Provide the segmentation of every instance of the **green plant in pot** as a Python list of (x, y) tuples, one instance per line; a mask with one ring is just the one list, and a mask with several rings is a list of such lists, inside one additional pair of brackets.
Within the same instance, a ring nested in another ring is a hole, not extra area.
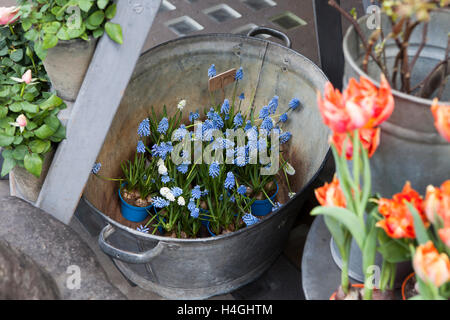
[(45, 176), (45, 172), (50, 164), (55, 144), (65, 138), (65, 128), (61, 123), (57, 116), (60, 110), (66, 107), (61, 99), (49, 91), (49, 82), (41, 62), (35, 53), (33, 43), (26, 39), (19, 23), (15, 22), (0, 28), (0, 54), (1, 58), (0, 79), (1, 86), (0, 93), (0, 146), (4, 149), (2, 153), (4, 160), (1, 173), (2, 177), (14, 169), (16, 181), (22, 180), (19, 187), (27, 199), (35, 201), (41, 185)]
[(69, 101), (75, 100), (96, 47), (97, 41), (105, 32), (111, 40), (120, 44), (124, 43), (121, 25), (111, 22), (116, 14), (117, 6), (115, 2), (110, 0), (34, 0), (30, 1), (19, 1), (20, 7), (21, 23), (27, 39), (35, 42), (35, 51), (42, 60), (54, 87), (62, 98)]
[(357, 20), (341, 8), (334, 0), (330, 0), (329, 4), (336, 8), (352, 24), (345, 34), (343, 45), (345, 62), (344, 83), (348, 82), (350, 78), (366, 77), (379, 87), (378, 76), (382, 72), (392, 88), (396, 107), (391, 118), (381, 125), (381, 138), (383, 142), (371, 161), (374, 176), (372, 182), (373, 191), (384, 197), (390, 197), (403, 187), (403, 182), (409, 179), (414, 187), (423, 191), (429, 183), (436, 185), (442, 183), (441, 172), (450, 172), (450, 162), (440, 161), (450, 156), (450, 148), (437, 133), (433, 124), (433, 119), (429, 111), (433, 98), (437, 98), (443, 104), (450, 99), (448, 80), (449, 71), (448, 67), (450, 20), (449, 0), (414, 0), (378, 1), (381, 6), (378, 10)]
[[(329, 83), (325, 86), (324, 99), (318, 92), (318, 105), (325, 123), (329, 126), (332, 131), (330, 141), (336, 166), (337, 175), (330, 184), (326, 183), (323, 187), (316, 189), (316, 197), (321, 205), (312, 211), (312, 215), (323, 215), (327, 226), (335, 241), (343, 261), (341, 277), (341, 285), (333, 297), (337, 299), (372, 299), (374, 286), (373, 268), (375, 264), (375, 256), (377, 249), (377, 237), (381, 229), (376, 227), (376, 217), (377, 205), (373, 202), (371, 185), (372, 175), (369, 160), (374, 154), (379, 145), (380, 124), (390, 117), (394, 109), (394, 103), (390, 87), (385, 78), (381, 76), (381, 89), (376, 88), (368, 79), (363, 79), (359, 82), (352, 78), (342, 94)], [(351, 244), (353, 238), (362, 252), (362, 267), (365, 279), (362, 294), (359, 287), (355, 287), (350, 284), (348, 275)], [(381, 295), (389, 296), (391, 287), (383, 286), (381, 290)], [(380, 273), (384, 274), (388, 271), (386, 266)], [(350, 168), (348, 160), (352, 160)], [(379, 290), (376, 298), (380, 297)]]

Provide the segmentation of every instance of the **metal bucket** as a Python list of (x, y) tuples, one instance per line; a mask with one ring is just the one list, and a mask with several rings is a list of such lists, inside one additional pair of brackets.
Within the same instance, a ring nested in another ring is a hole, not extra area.
[[(134, 155), (138, 138), (136, 132), (138, 125), (142, 119), (148, 116), (150, 107), (154, 106), (157, 113), (166, 105), (169, 113), (174, 113), (179, 100), (186, 99), (187, 103), (183, 113), (186, 122), (188, 113), (207, 106), (210, 100), (207, 90), (207, 70), (213, 62), (219, 72), (242, 66), (245, 73), (241, 88), (246, 97), (241, 108), (248, 108), (253, 94), (257, 112), (276, 94), (280, 97), (280, 111), (288, 108), (289, 99), (298, 97), (304, 106), (292, 113), (285, 129), (293, 133), (287, 156), (297, 172), (291, 184), (293, 189), (299, 191), (291, 200), (288, 196), (286, 185), (279, 181), (279, 201), (286, 204), (281, 209), (254, 225), (229, 234), (206, 238), (190, 239), (177, 239), (146, 234), (138, 232), (122, 219), (117, 194), (118, 185), (93, 177), (89, 179), (83, 198), (94, 214), (99, 216), (108, 223), (99, 235), (99, 244), (103, 251), (113, 257), (117, 266), (128, 279), (144, 289), (153, 291), (164, 297), (172, 299), (200, 299), (232, 291), (256, 279), (272, 264), (282, 251), (293, 223), (305, 199), (304, 191), (315, 178), (324, 164), (329, 149), (328, 140), (329, 131), (322, 121), (316, 102), (316, 90), (322, 90), (327, 79), (318, 67), (300, 54), (281, 45), (260, 39), (228, 34), (213, 34), (181, 38), (158, 46), (144, 53), (139, 60), (98, 158), (102, 165), (102, 176), (121, 177), (120, 163)], [(233, 85), (226, 89), (226, 95), (230, 98)]]
[[(432, 100), (420, 98), (393, 89), (395, 104), (394, 111), (390, 118), (381, 125), (380, 146), (371, 159), (373, 193), (379, 193), (384, 197), (390, 197), (401, 190), (408, 179), (411, 184), (419, 193), (424, 194), (427, 186), (431, 184), (437, 186), (447, 179), (450, 171), (450, 144), (443, 139), (436, 130), (430, 108)], [(433, 12), (428, 27), (427, 40), (425, 46), (421, 52), (411, 76), (411, 82), (412, 86), (421, 81), (433, 68), (440, 61), (444, 59), (447, 42), (447, 36), (450, 29), (450, 11)], [(360, 69), (365, 52), (353, 27), (350, 27), (345, 36), (343, 44), (345, 62), (344, 83), (348, 83), (350, 76), (359, 79), (360, 75), (368, 76)], [(422, 24), (415, 29), (410, 39), (410, 48), (408, 52), (411, 61), (422, 41)], [(392, 69), (395, 57), (398, 51), (397, 47), (393, 41), (387, 41), (386, 47), (388, 71)], [(368, 65), (369, 79), (379, 85), (380, 69), (373, 62)], [(368, 37), (373, 31), (367, 28), (366, 23), (368, 15), (358, 20), (364, 34)], [(450, 101), (450, 86), (448, 82), (441, 100)], [(381, 21), (384, 30), (389, 30), (389, 23), (383, 15)]]
[[(430, 108), (432, 100), (420, 98), (394, 90), (395, 109), (391, 117), (381, 125), (380, 145), (370, 161), (372, 174), (372, 191), (384, 197), (389, 197), (401, 191), (406, 181), (410, 181), (414, 189), (423, 195), (429, 183), (438, 187), (447, 177), (450, 170), (450, 144), (443, 139), (436, 130)], [(427, 41), (417, 61), (411, 79), (412, 86), (421, 81), (444, 56), (447, 43), (447, 34), (450, 29), (450, 10), (432, 14), (429, 24)], [(343, 44), (345, 60), (344, 84), (348, 82), (349, 78), (354, 77), (358, 79), (362, 75), (368, 77), (372, 82), (379, 84), (380, 69), (373, 62), (368, 64), (368, 75), (360, 69), (365, 52), (353, 27), (350, 27), (345, 35)], [(364, 273), (362, 269), (362, 253), (353, 239), (350, 256), (349, 267), (349, 275), (357, 281), (364, 281)], [(410, 48), (408, 55), (412, 58), (415, 54), (422, 40), (422, 26), (418, 26), (412, 34), (410, 41)], [(397, 277), (394, 285), (399, 288), (403, 280), (413, 270), (410, 262), (398, 264)], [(388, 70), (392, 70), (392, 65), (398, 51), (397, 47), (393, 41), (387, 41), (386, 46)], [(336, 245), (332, 239), (330, 246), (333, 258), (340, 269), (342, 265), (342, 260)], [(373, 30), (369, 30), (366, 23), (368, 16), (358, 19), (361, 29), (366, 36), (370, 35)], [(447, 83), (443, 96), (443, 100), (450, 100), (450, 87)], [(389, 23), (386, 17), (382, 16), (381, 23), (384, 30), (388, 30)], [(382, 256), (377, 253), (375, 265), (382, 266)]]

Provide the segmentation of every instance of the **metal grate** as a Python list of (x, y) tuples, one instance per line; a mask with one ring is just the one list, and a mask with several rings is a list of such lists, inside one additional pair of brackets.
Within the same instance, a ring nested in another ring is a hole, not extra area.
[(188, 16), (184, 16), (179, 18), (178, 18), (168, 21), (166, 25), (170, 29), (175, 33), (180, 36), (182, 36), (190, 34), (190, 33), (204, 29), (203, 26), (198, 23), (194, 20)]
[(275, 6), (277, 5), (276, 2), (275, 2), (271, 0), (242, 0), (245, 4), (254, 10), (258, 11), (259, 10), (266, 8)]
[(209, 17), (219, 23), (234, 19), (239, 18), (242, 16), (240, 13), (233, 9), (229, 6), (225, 4), (221, 4), (216, 6), (203, 10), (204, 14), (208, 15)]
[(286, 30), (289, 30), (307, 24), (305, 21), (291, 12), (285, 12), (280, 15), (275, 16), (270, 19), (272, 22)]

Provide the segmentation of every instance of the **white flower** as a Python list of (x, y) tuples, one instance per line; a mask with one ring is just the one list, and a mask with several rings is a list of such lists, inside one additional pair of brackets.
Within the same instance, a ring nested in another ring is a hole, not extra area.
[(295, 192), (289, 192), (288, 194), (289, 198), (293, 198), (296, 194)]
[(172, 192), (169, 190), (169, 194), (168, 192), (165, 197), (167, 197), (165, 198), (171, 202), (174, 202), (175, 200), (175, 198)]
[(164, 162), (160, 157), (157, 163), (157, 165), (158, 167), (164, 165)]
[(162, 187), (160, 190), (160, 194), (165, 197), (166, 197), (167, 194), (172, 192), (171, 191), (168, 187)]
[(167, 187), (162, 187), (160, 190), (160, 194), (166, 198), (168, 200), (172, 202), (175, 201), (175, 198), (171, 190)]
[(166, 175), (168, 171), (167, 167), (163, 164), (159, 166), (158, 169), (158, 173), (161, 175)]
[(284, 170), (288, 175), (295, 175), (295, 170), (290, 163), (287, 162), (285, 165)]
[(177, 200), (178, 205), (183, 206), (185, 205), (185, 199), (181, 196), (179, 196)]
[(183, 109), (186, 105), (186, 100), (182, 99), (184, 100), (182, 100), (178, 103), (177, 107), (179, 110), (183, 110)]

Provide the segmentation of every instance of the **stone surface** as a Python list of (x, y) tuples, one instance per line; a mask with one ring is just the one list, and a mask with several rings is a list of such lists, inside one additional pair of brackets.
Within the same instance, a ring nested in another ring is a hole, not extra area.
[[(32, 206), (24, 201), (13, 197), (0, 197), (0, 239), (6, 240), (15, 250), (19, 250), (32, 259), (44, 270), (52, 276), (56, 283), (63, 299), (122, 299), (126, 298), (118, 289), (111, 284), (93, 252), (80, 237), (77, 233), (41, 210)], [(76, 284), (79, 278), (79, 288)]]
[(331, 255), (330, 244), (331, 235), (327, 229), (322, 216), (318, 216), (314, 221), (310, 229), (305, 246), (302, 258), (302, 279), (304, 295), (307, 300), (328, 300), (332, 294), (338, 287), (340, 283), (340, 270), (334, 262)]
[(20, 252), (14, 249), (6, 242), (0, 240), (0, 300), (48, 300), (59, 299), (59, 291), (55, 282), (49, 274), (39, 267), (32, 259)]

